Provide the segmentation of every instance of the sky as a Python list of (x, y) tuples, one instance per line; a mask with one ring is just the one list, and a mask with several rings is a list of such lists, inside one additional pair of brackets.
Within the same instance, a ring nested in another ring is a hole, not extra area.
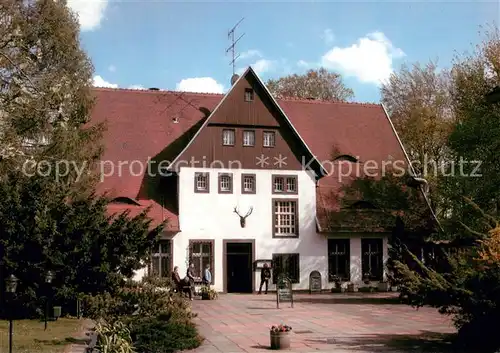
[(439, 68), (449, 67), (455, 55), (473, 50), (474, 45), (481, 41), (481, 30), (498, 24), (500, 17), (499, 1), (335, 1), (235, 1), (99, 0), (68, 0), (68, 5), (79, 15), (81, 44), (90, 57), (95, 67), (94, 86), (142, 89), (154, 87), (160, 89), (220, 93), (228, 92), (232, 75), (231, 56), (225, 49), (231, 45), (227, 32), (241, 19), (245, 18), (236, 29), (236, 38), (244, 34), (235, 47), (240, 56), (236, 62), (236, 71), (241, 72), (250, 65), (264, 81), (292, 74), (300, 74), (322, 66), (341, 74), (346, 85), (354, 90), (354, 100), (361, 102), (380, 102), (380, 85), (403, 64), (426, 63), (430, 60), (437, 61)]

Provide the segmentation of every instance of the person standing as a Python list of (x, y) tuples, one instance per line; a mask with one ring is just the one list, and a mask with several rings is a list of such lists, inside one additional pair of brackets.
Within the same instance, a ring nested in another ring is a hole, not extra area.
[(205, 270), (204, 269), (203, 281), (204, 285), (208, 287), (209, 288), (212, 281), (212, 275), (210, 271), (210, 266), (211, 265), (207, 264)]
[(190, 288), (189, 295), (191, 301), (193, 300), (194, 282), (195, 284), (194, 273), (194, 264), (192, 263), (191, 262), (187, 270), (186, 278), (188, 279)]
[(265, 283), (265, 294), (267, 294), (268, 290), (268, 288), (269, 280), (271, 276), (271, 272), (269, 268), (267, 263), (264, 263), (264, 266), (262, 270), (261, 271), (261, 281), (258, 294), (261, 294), (262, 288)]

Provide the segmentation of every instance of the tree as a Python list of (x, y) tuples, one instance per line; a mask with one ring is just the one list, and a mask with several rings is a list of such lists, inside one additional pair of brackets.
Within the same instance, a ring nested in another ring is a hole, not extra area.
[[(412, 306), (430, 305), (439, 309), (441, 313), (451, 315), (458, 330), (460, 342), (476, 350), (487, 351), (500, 348), (500, 339), (495, 329), (497, 323), (500, 319), (500, 260), (498, 256), (498, 238), (500, 233), (498, 218), (499, 183), (500, 163), (498, 158), (500, 135), (500, 107), (489, 103), (485, 96), (500, 83), (500, 32), (495, 28), (471, 55), (457, 58), (452, 68), (451, 105), (455, 123), (449, 138), (450, 160), (446, 176), (440, 178), (437, 190), (448, 204), (449, 212), (443, 223), (448, 239), (468, 239), (471, 246), (448, 252), (445, 257), (448, 267), (448, 271), (442, 271), (422, 262), (406, 248), (399, 248), (393, 268), (400, 285), (401, 294)], [(480, 177), (472, 175), (476, 166), (470, 161), (481, 161)], [(404, 257), (411, 258), (412, 267), (409, 261), (402, 261)]]
[(115, 291), (137, 270), (144, 267), (165, 223), (153, 227), (146, 211), (131, 219), (127, 213), (108, 215), (106, 210), (110, 200), (104, 197), (95, 195), (68, 201), (67, 194), (49, 179), (37, 176), (27, 178), (14, 171), (5, 182), (0, 183), (0, 229), (3, 266), (6, 273), (14, 273), (19, 279), (18, 293), (17, 297), (25, 310), (19, 310), (20, 315), (33, 315), (36, 309), (41, 304), (38, 299), (43, 293), (44, 274), (49, 270), (55, 273), (53, 284), (58, 300), (64, 302), (73, 300), (81, 293), (92, 294)]
[(392, 74), (388, 82), (382, 85), (381, 91), (382, 101), (387, 108), (396, 129), (411, 160), (417, 175), (427, 179), (434, 207), (441, 211), (443, 210), (439, 207), (438, 192), (434, 193), (438, 182), (438, 174), (449, 160), (448, 139), (454, 124), (453, 113), (451, 105), (451, 79), (449, 73), (445, 70), (439, 70), (435, 63), (431, 62), (424, 66), (418, 63), (411, 66), (403, 65), (399, 71)]
[[(111, 218), (106, 212), (109, 199), (95, 194), (95, 184), (98, 168), (94, 168), (100, 157), (103, 125), (89, 123), (93, 99), (91, 88), (92, 68), (90, 61), (80, 47), (78, 22), (63, 1), (44, 0), (34, 1), (7, 0), (0, 3), (0, 152), (0, 286), (11, 272), (20, 279), (17, 297), (26, 310), (18, 310), (18, 314), (33, 314), (38, 305), (46, 270), (55, 271), (55, 286), (59, 300), (74, 299), (77, 293), (96, 293), (113, 290), (136, 270), (143, 266), (164, 224), (152, 227), (146, 211), (132, 219), (126, 212)], [(2, 291), (0, 298), (5, 299)]]
[[(38, 1), (27, 1), (5, 0), (0, 5), (0, 87), (0, 170), (22, 165), (28, 159), (33, 158), (38, 161), (43, 159), (72, 161), (80, 166), (84, 163), (92, 164), (98, 160), (101, 146), (100, 142), (103, 126), (99, 125), (83, 128), (83, 124), (88, 122), (93, 101), (91, 89), (92, 65), (85, 53), (79, 46), (79, 31), (78, 22), (63, 1), (42, 0)], [(65, 178), (69, 185), (74, 183), (76, 177), (74, 167)], [(81, 179), (88, 179), (86, 174)], [(62, 182), (61, 187), (67, 184)]]
[(310, 70), (306, 73), (302, 75), (295, 74), (280, 78), (275, 80), (271, 78), (266, 84), (271, 93), (277, 98), (284, 98), (288, 97), (295, 98), (307, 99), (311, 98), (328, 101), (346, 101), (353, 98), (354, 94), (353, 90), (345, 86), (340, 75), (334, 72), (330, 72), (324, 68), (320, 68), (317, 70)]

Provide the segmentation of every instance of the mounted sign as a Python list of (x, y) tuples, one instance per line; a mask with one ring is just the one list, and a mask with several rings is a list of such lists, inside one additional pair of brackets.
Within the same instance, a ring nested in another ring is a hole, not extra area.
[(272, 260), (255, 260), (254, 263), (254, 271), (260, 270), (260, 269), (264, 268), (264, 264), (268, 263), (267, 264), (269, 269), (272, 269)]
[(276, 288), (276, 300), (278, 310), (280, 302), (284, 302), (288, 301), (291, 302), (291, 306), (293, 309), (293, 293), (292, 284), (289, 278), (283, 276), (279, 276), (277, 281)]
[(319, 271), (313, 271), (310, 273), (309, 280), (309, 290), (311, 295), (313, 292), (317, 292), (321, 293), (322, 289), (322, 280), (321, 275)]

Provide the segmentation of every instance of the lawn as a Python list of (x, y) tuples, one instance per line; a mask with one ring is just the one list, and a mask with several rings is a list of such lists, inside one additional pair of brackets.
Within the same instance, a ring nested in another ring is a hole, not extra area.
[[(65, 351), (65, 346), (76, 341), (73, 337), (77, 335), (82, 325), (83, 320), (61, 318), (56, 321), (49, 322), (46, 332), (44, 329), (44, 323), (37, 320), (24, 320), (14, 321), (13, 336), (13, 353), (61, 353)], [(8, 352), (9, 336), (8, 338), (9, 326), (8, 321), (0, 321), (0, 353)]]

